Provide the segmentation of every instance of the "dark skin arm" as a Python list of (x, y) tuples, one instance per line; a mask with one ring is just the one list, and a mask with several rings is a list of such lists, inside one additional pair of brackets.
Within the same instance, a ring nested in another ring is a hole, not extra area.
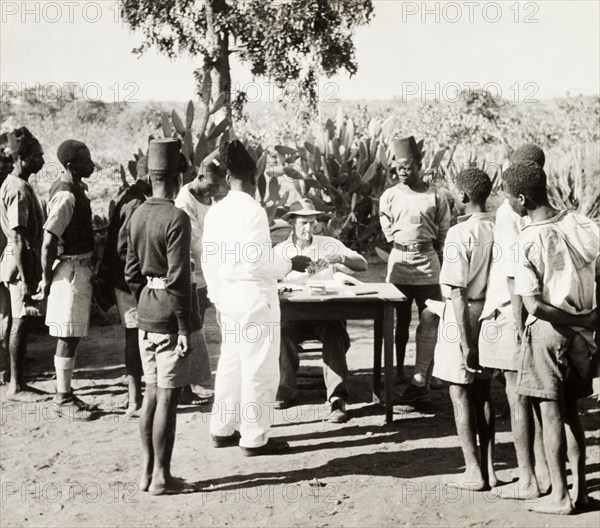
[(511, 304), (513, 309), (513, 313), (517, 326), (518, 335), (520, 341), (522, 338), (524, 329), (524, 325), (527, 314), (524, 310), (522, 298), (514, 293), (514, 277), (507, 277), (508, 289), (510, 294)]
[(571, 315), (553, 306), (546, 303), (542, 300), (541, 295), (535, 295), (533, 296), (523, 296), (523, 303), (527, 312), (535, 317), (559, 326), (570, 326), (581, 327), (594, 330), (598, 322), (598, 309), (587, 315)]
[(31, 285), (31, 279), (29, 271), (29, 267), (27, 264), (27, 250), (28, 246), (23, 227), (18, 227), (14, 229), (15, 235), (14, 239), (15, 245), (14, 251), (15, 251), (16, 262), (19, 275), (25, 286), (25, 295), (26, 299), (30, 297), (34, 291), (35, 285)]
[(44, 235), (42, 247), (42, 279), (39, 286), (39, 294), (38, 298), (43, 299), (48, 297), (52, 280), (52, 268), (57, 256), (59, 239), (57, 236), (48, 231), (44, 231)]
[(472, 342), (472, 334), (470, 326), (469, 308), (466, 288), (452, 287), (450, 296), (454, 310), (459, 331), (461, 347), (467, 370), (470, 372), (481, 372), (482, 368), (479, 364), (477, 343)]

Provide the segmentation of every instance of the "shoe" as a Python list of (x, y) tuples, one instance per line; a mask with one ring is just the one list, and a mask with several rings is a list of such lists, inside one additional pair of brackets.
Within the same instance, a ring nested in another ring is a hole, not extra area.
[(248, 457), (254, 456), (269, 455), (275, 455), (282, 454), (289, 451), (290, 447), (288, 443), (284, 441), (277, 439), (269, 438), (267, 443), (262, 446), (254, 448), (241, 447), (242, 455)]
[(71, 420), (76, 421), (91, 421), (95, 416), (95, 409), (91, 408), (81, 400), (71, 393), (62, 398), (56, 398), (55, 401), (58, 406), (58, 414)]
[(344, 423), (348, 421), (348, 417), (347, 413), (345, 409), (345, 402), (340, 399), (334, 399), (330, 404), (330, 410), (329, 414), (325, 417), (324, 421), (331, 423)]
[(429, 390), (426, 386), (420, 387), (415, 386), (411, 383), (403, 393), (393, 401), (395, 405), (408, 405), (412, 404), (419, 403), (431, 402)]
[(446, 383), (442, 380), (438, 378), (434, 377), (433, 376), (430, 382), (429, 387), (429, 388), (433, 390), (440, 390), (445, 388), (446, 387)]
[(228, 447), (237, 446), (241, 437), (239, 431), (235, 431), (232, 435), (226, 436), (212, 435), (212, 443), (214, 448), (221, 448)]

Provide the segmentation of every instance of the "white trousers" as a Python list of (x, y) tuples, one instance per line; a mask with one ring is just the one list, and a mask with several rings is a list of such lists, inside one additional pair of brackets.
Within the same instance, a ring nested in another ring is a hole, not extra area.
[(229, 436), (239, 429), (241, 436), (240, 445), (248, 448), (259, 447), (267, 442), (274, 411), (274, 404), (280, 376), (279, 367), (280, 341), (280, 311), (278, 299), (268, 303), (260, 303), (256, 309), (237, 318), (228, 317), (225, 313), (221, 312), (221, 326), (222, 342), (215, 382), (215, 405), (209, 429), (212, 435)]

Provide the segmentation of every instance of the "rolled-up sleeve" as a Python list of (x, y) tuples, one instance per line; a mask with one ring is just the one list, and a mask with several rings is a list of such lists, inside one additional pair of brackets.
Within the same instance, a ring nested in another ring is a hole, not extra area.
[(57, 237), (61, 238), (72, 218), (75, 206), (75, 197), (71, 192), (65, 191), (58, 191), (48, 203), (48, 217), (44, 225), (44, 230), (51, 233)]

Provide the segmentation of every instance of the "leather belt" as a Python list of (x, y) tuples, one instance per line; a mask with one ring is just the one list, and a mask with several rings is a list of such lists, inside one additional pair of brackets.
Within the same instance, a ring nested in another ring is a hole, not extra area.
[(415, 253), (421, 252), (433, 249), (433, 243), (430, 241), (422, 241), (420, 242), (416, 242), (404, 244), (394, 242), (394, 248), (404, 252)]
[(58, 258), (59, 261), (64, 261), (83, 266), (87, 265), (92, 264), (92, 260), (93, 254), (92, 252), (88, 252), (88, 253), (76, 255), (60, 255)]

